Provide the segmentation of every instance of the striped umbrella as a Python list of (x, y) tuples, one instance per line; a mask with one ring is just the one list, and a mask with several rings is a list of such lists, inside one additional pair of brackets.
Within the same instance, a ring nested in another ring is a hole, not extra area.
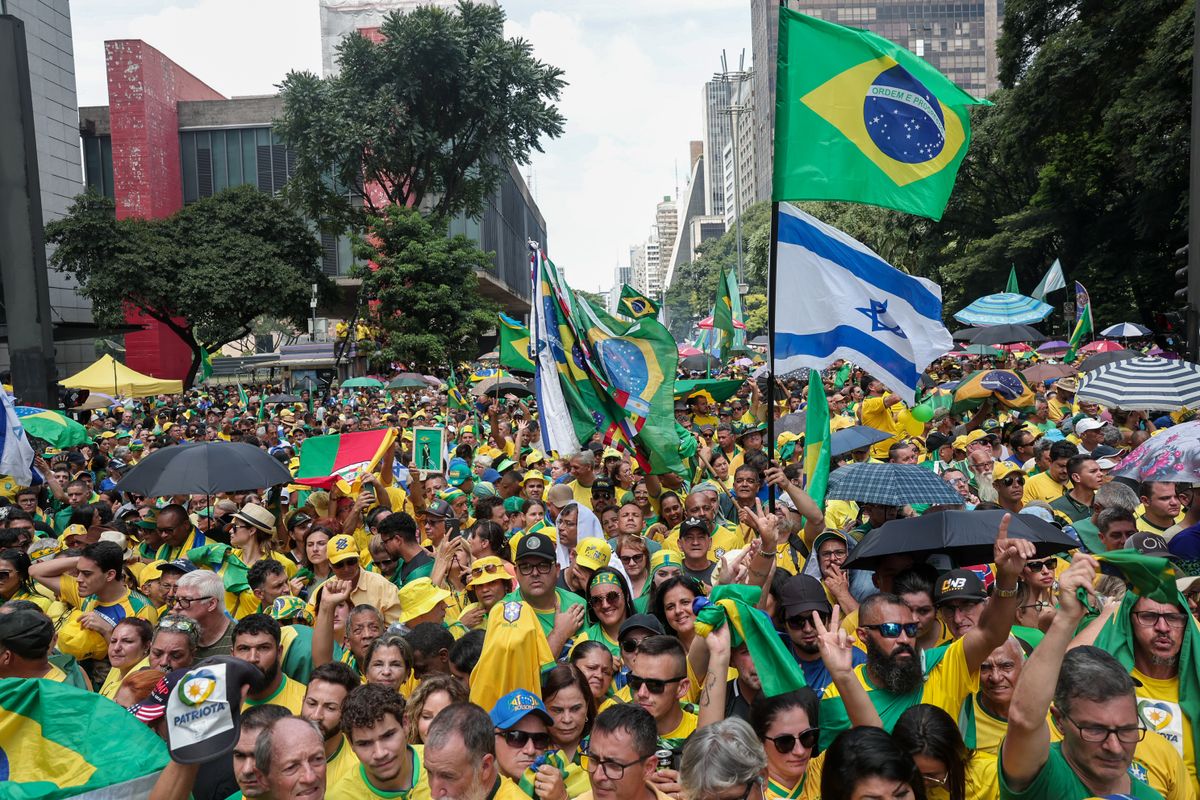
[(1076, 395), (1078, 400), (1092, 400), (1110, 408), (1138, 409), (1172, 411), (1182, 408), (1200, 409), (1200, 366), (1189, 362), (1143, 357), (1125, 360), (1101, 366), (1085, 375)]
[(1107, 338), (1135, 338), (1148, 336), (1152, 333), (1148, 328), (1134, 323), (1126, 322), (1122, 322), (1109, 327), (1100, 332), (1100, 336)]
[(1004, 324), (1032, 324), (1045, 319), (1053, 310), (1052, 306), (1030, 297), (1019, 294), (1006, 292), (984, 296), (974, 301), (965, 308), (954, 314), (954, 318), (965, 324), (982, 326)]

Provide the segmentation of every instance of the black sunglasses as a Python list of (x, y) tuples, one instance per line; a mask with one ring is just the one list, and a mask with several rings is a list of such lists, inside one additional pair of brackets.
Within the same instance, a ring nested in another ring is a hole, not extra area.
[(504, 731), (497, 731), (497, 735), (502, 736), (507, 744), (516, 749), (523, 749), (531, 740), (536, 750), (543, 751), (548, 750), (551, 745), (551, 738), (548, 732), (531, 732), (520, 730), (506, 730)]
[[(807, 626), (816, 628), (811, 613), (804, 613), (795, 615), (787, 618), (786, 623), (787, 627), (797, 630), (802, 629)], [(828, 626), (832, 615), (818, 612), (823, 624)]]
[(812, 750), (816, 746), (819, 736), (819, 728), (808, 728), (796, 734), (785, 734), (774, 737), (763, 737), (767, 740), (771, 741), (778, 753), (786, 755), (792, 753), (798, 741), (805, 749)]
[(645, 678), (629, 673), (627, 682), (632, 693), (638, 692), (644, 684), (650, 694), (657, 695), (662, 694), (668, 685), (679, 682), (687, 678), (686, 674), (670, 679), (663, 679)]

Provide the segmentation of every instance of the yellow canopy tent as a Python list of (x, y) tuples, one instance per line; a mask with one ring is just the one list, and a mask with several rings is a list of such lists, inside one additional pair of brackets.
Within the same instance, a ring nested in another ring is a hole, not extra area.
[(117, 361), (110, 355), (104, 355), (98, 361), (81, 371), (61, 381), (61, 385), (68, 388), (85, 389), (114, 396), (133, 397), (143, 397), (161, 394), (177, 394), (183, 391), (182, 381), (159, 379), (138, 372)]

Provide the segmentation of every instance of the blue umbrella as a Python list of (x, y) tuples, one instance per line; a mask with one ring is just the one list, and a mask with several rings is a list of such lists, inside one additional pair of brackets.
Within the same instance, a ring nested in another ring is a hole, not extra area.
[(889, 439), (892, 435), (869, 426), (857, 425), (836, 431), (832, 434), (830, 442), (831, 446), (830, 454), (834, 456), (858, 450)]
[(932, 471), (916, 465), (862, 462), (844, 466), (830, 472), (826, 499), (839, 499), (893, 506), (917, 503), (944, 505), (962, 505), (962, 499), (955, 490)]
[(1030, 324), (1039, 322), (1049, 315), (1054, 307), (1030, 297), (1019, 294), (1006, 292), (984, 296), (974, 301), (965, 308), (954, 314), (954, 318), (965, 324), (981, 326), (1005, 324)]

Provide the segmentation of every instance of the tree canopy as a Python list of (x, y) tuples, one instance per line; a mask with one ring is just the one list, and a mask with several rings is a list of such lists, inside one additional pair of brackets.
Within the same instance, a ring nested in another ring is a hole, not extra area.
[(380, 214), (389, 203), (418, 207), (444, 219), (461, 212), (477, 217), (512, 163), (526, 163), (545, 138), (555, 138), (563, 132), (564, 119), (553, 104), (565, 84), (560, 70), (534, 59), (529, 42), (503, 37), (504, 12), (496, 6), (461, 1), (456, 11), (429, 6), (388, 14), (380, 28), (378, 43), (355, 33), (338, 45), (339, 73), (322, 79), (309, 72), (290, 72), (282, 84), (283, 113), (274, 128), (296, 153), (296, 171), (286, 190), (289, 199), (330, 230), (360, 226), (362, 215), (349, 198), (361, 186), (366, 213)]
[(445, 231), (413, 209), (393, 205), (368, 218), (367, 234), (356, 238), (356, 254), (370, 264), (357, 268), (365, 298), (369, 299), (369, 322), (377, 332), (376, 341), (358, 345), (380, 369), (397, 360), (412, 369), (428, 372), (445, 369), (450, 365), (478, 357), (478, 339), (496, 325), (496, 307), (479, 293), (476, 270), (490, 271), (493, 267), (493, 255), (478, 249), (472, 241), (461, 235), (447, 237)]
[(309, 226), (278, 199), (249, 186), (230, 188), (186, 207), (170, 217), (156, 220), (116, 219), (114, 202), (91, 192), (77, 197), (65, 217), (46, 226), (46, 241), (56, 246), (50, 260), (54, 269), (71, 274), (79, 284), (81, 294), (92, 302), (94, 319), (101, 325), (123, 324), (128, 308), (136, 308), (170, 328), (191, 348), (193, 356), (185, 385), (191, 385), (200, 366), (201, 348), (211, 352), (250, 333), (255, 319), (267, 313), (303, 328), (310, 310), (311, 284), (317, 284), (322, 297), (330, 298), (335, 288), (320, 269), (320, 245)]

